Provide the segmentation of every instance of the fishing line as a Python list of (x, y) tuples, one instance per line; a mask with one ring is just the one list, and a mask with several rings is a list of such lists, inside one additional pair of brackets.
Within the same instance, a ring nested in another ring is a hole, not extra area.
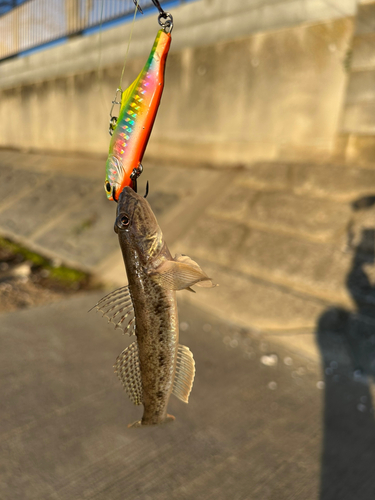
[[(101, 67), (102, 57), (102, 34), (103, 30), (102, 28), (103, 24), (104, 6), (104, 0), (102, 0), (101, 3), (100, 25), (98, 44), (98, 57), (97, 78), (103, 106), (107, 109), (106, 98), (103, 87), (103, 83)], [(118, 90), (122, 93), (122, 83), (128, 55), (129, 50), (132, 37), (133, 31), (136, 15), (138, 10), (142, 11), (139, 6), (139, 0), (134, 0), (135, 6), (135, 10), (131, 26), (131, 29), (126, 52), (125, 57), (124, 63), (121, 74)]]
[(102, 56), (102, 28), (103, 20), (104, 4), (104, 0), (102, 0), (101, 5), (101, 9), (99, 34), (99, 38), (98, 45), (99, 45), (98, 52), (98, 59), (97, 78), (97, 82), (99, 87), (99, 91), (101, 96), (101, 101), (103, 106), (107, 111), (107, 107), (105, 95), (102, 82), (101, 62)]
[[(110, 118), (109, 125), (109, 133), (112, 137), (117, 121), (117, 117), (112, 114), (115, 105), (121, 105), (123, 89), (122, 91), (122, 82), (127, 60), (129, 50), (133, 32), (133, 29), (135, 22), (136, 15), (138, 10), (143, 13), (142, 9), (139, 6), (139, 0), (133, 0), (135, 6), (135, 10), (132, 23), (126, 52), (125, 57), (124, 63), (121, 74), (119, 86), (116, 91), (115, 97), (112, 101), (112, 106), (109, 114)], [(118, 102), (117, 97), (118, 93), (120, 93), (120, 99)]]
[(121, 92), (122, 92), (122, 85), (123, 77), (126, 65), (128, 54), (132, 37), (133, 31), (134, 26), (137, 12), (139, 8), (138, 4), (140, 0), (136, 0), (135, 5), (135, 10), (132, 23), (131, 25), (131, 29), (127, 47), (124, 63), (121, 74), (119, 87), (118, 87)]
[[(123, 77), (126, 65), (129, 50), (133, 32), (133, 31), (137, 10), (139, 10), (142, 14), (143, 12), (139, 5), (139, 0), (133, 0), (135, 6), (135, 10), (131, 26), (131, 29), (126, 52), (123, 66), (120, 79), (120, 83), (118, 88), (116, 92), (116, 96), (112, 102), (112, 107), (110, 113), (110, 128), (109, 130), (111, 135), (117, 120), (117, 118), (112, 116), (112, 112), (115, 105), (121, 104), (122, 86)], [(102, 103), (105, 109), (107, 109), (105, 93), (103, 87), (103, 80), (101, 68), (102, 54), (102, 41), (104, 6), (104, 0), (102, 0), (101, 4), (100, 25), (98, 43), (98, 56), (97, 79), (98, 84)], [(117, 95), (120, 91), (120, 102), (117, 101)]]

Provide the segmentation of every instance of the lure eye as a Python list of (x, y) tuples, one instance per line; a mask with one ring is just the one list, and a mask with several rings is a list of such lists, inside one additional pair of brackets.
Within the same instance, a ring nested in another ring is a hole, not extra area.
[(109, 182), (107, 181), (105, 184), (105, 189), (107, 193), (110, 193), (111, 191), (111, 186)]

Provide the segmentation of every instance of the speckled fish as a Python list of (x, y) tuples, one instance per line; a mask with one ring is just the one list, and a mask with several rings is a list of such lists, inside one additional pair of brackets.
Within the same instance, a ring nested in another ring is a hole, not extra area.
[(158, 31), (156, 38), (147, 62), (136, 80), (122, 93), (120, 113), (110, 142), (109, 155), (106, 164), (106, 170), (105, 189), (108, 199), (117, 201), (121, 192), (125, 186), (135, 187), (136, 178), (142, 171), (141, 163), (154, 123), (163, 91), (165, 64), (171, 41), (171, 34), (166, 32), (162, 29)]
[(161, 424), (175, 418), (167, 413), (167, 406), (171, 393), (187, 404), (192, 387), (195, 373), (195, 365), (192, 353), (187, 347), (179, 344), (179, 332), (176, 290), (188, 289), (195, 284), (208, 287), (214, 286), (209, 278), (194, 261), (187, 256), (177, 255), (173, 258), (163, 238), (161, 230), (149, 204), (145, 198), (136, 193), (129, 187), (125, 187), (119, 199), (115, 228), (123, 255), (129, 284), (113, 292), (98, 302), (95, 307), (119, 328), (130, 334), (135, 333), (137, 339), (118, 356), (115, 366), (115, 370), (131, 400), (137, 405), (143, 404), (144, 412), (141, 420), (132, 424), (136, 426)]

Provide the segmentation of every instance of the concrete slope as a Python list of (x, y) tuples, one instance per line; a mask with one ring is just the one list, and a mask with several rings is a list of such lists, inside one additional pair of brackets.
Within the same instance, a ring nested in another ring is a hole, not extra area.
[[(146, 178), (150, 181), (149, 199), (172, 252), (187, 254), (198, 261), (220, 287), (210, 290), (198, 289), (198, 293), (181, 292), (181, 297), (232, 321), (280, 336), (287, 336), (290, 343), (309, 345), (308, 350), (315, 350), (312, 335), (321, 314), (332, 305), (359, 312), (361, 316), (373, 318), (374, 291), (371, 284), (374, 277), (374, 201), (375, 171), (334, 165), (318, 165), (291, 163), (258, 163), (245, 170), (208, 170), (151, 165), (146, 161), (140, 189), (144, 189)], [(124, 284), (126, 280), (121, 254), (113, 227), (116, 205), (106, 200), (103, 188), (104, 161), (91, 158), (65, 158), (0, 151), (0, 169), (3, 181), (0, 186), (0, 233), (57, 260), (92, 272), (101, 280), (114, 286)]]

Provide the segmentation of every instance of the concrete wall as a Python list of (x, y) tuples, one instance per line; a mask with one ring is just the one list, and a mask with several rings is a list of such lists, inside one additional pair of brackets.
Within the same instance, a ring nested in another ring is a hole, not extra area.
[[(200, 0), (172, 10), (175, 20), (172, 49), (167, 66), (166, 87), (158, 117), (148, 150), (149, 156), (175, 162), (184, 160), (217, 165), (232, 165), (245, 164), (257, 159), (329, 158), (336, 150), (347, 77), (343, 61), (351, 43), (355, 0), (333, 0), (328, 3), (322, 0), (231, 0)], [(119, 80), (130, 27), (125, 25), (96, 35), (75, 39), (66, 44), (26, 57), (0, 64), (0, 146), (21, 148), (106, 154), (109, 141), (107, 129), (110, 104)], [(123, 85), (128, 85), (139, 72), (151, 47), (157, 27), (155, 16), (141, 19), (136, 23)], [(99, 58), (102, 70), (98, 72)]]
[(338, 145), (338, 151), (342, 156), (351, 162), (373, 164), (375, 160), (375, 1), (365, 1), (358, 9), (358, 14), (356, 18), (349, 78)]

